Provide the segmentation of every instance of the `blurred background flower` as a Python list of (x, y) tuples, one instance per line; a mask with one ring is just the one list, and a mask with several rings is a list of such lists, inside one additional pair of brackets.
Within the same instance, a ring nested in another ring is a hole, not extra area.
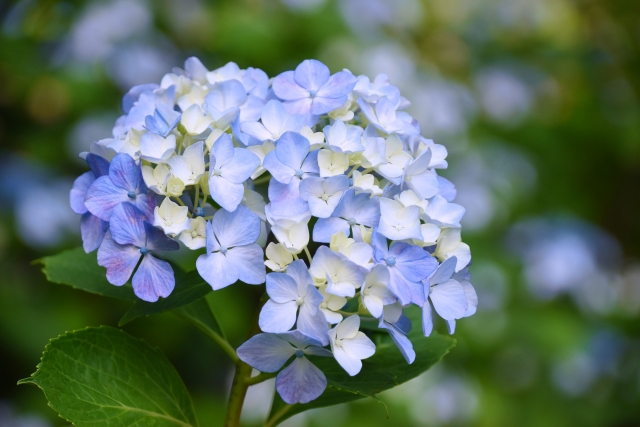
[[(457, 202), (466, 207), (464, 240), (473, 247), (473, 275), (480, 302), (477, 315), (457, 327), (458, 346), (437, 367), (405, 385), (372, 399), (301, 414), (285, 422), (289, 426), (477, 425), (564, 426), (632, 426), (640, 424), (637, 406), (640, 399), (640, 231), (638, 185), (640, 181), (640, 31), (640, 6), (632, 0), (454, 0), (440, 3), (421, 0), (145, 0), (65, 1), (23, 0), (0, 3), (0, 310), (0, 426), (66, 426), (45, 403), (39, 390), (14, 385), (33, 371), (46, 341), (66, 331), (99, 324), (115, 325), (127, 306), (48, 283), (32, 260), (80, 244), (76, 217), (66, 205), (72, 179), (85, 169), (75, 154), (110, 134), (110, 125), (119, 113), (120, 97), (132, 85), (155, 81), (190, 55), (198, 55), (210, 69), (231, 62), (261, 68), (272, 76), (310, 57), (324, 61), (334, 72), (346, 67), (357, 74), (386, 73), (411, 101), (410, 113), (419, 120), (423, 134), (448, 148), (450, 167), (444, 175), (458, 186)], [(217, 348), (180, 319), (166, 314), (128, 324), (124, 329), (162, 348), (192, 389), (202, 425), (221, 425), (231, 366)], [(255, 296), (245, 287), (231, 287), (208, 295), (235, 345), (241, 344), (246, 326), (245, 303)], [(251, 388), (243, 416), (246, 426), (259, 425), (273, 391), (267, 383)]]

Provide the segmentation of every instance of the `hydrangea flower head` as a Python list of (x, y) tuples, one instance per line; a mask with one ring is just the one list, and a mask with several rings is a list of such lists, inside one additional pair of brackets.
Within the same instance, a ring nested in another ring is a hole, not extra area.
[(462, 242), (461, 221), (465, 209), (454, 202), (456, 187), (437, 172), (447, 166), (447, 149), (420, 135), (420, 125), (404, 109), (410, 104), (384, 74), (372, 79), (343, 70), (332, 74), (327, 66), (312, 58), (270, 80), (265, 72), (254, 68), (243, 70), (234, 62), (210, 71), (196, 58), (189, 58), (182, 69), (165, 75), (161, 82), (133, 87), (123, 98), (123, 115), (115, 122), (113, 137), (94, 142), (84, 156), (90, 169), (75, 181), (69, 197), (72, 210), (80, 215), (84, 251), (95, 251), (110, 283), (119, 287), (130, 281), (136, 295), (147, 302), (169, 297), (177, 285), (171, 265), (158, 257), (166, 250), (195, 251), (195, 270), (216, 291), (239, 282), (264, 287), (265, 297), (257, 322), (262, 331), (237, 348), (240, 360), (263, 372), (277, 373), (276, 389), (286, 404), (306, 403), (320, 396), (328, 386), (325, 374), (307, 356), (332, 356), (348, 375), (359, 375), (367, 367), (361, 361), (375, 356), (376, 344), (361, 327), (361, 318), (366, 318), (395, 345), (408, 364), (419, 358), (408, 335), (412, 323), (403, 311), (412, 304), (422, 309), (423, 335), (432, 334), (434, 310), (453, 334), (456, 320), (473, 315), (479, 303), (467, 269), (471, 261), (470, 247)]

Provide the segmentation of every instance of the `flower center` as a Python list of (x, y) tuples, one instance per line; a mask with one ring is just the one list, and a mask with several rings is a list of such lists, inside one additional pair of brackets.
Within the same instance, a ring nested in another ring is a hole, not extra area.
[(213, 171), (213, 175), (216, 176), (221, 176), (221, 169), (219, 168), (214, 168)]
[(354, 226), (358, 223), (357, 222), (355, 218), (350, 218), (349, 217), (348, 222), (350, 226)]
[(295, 356), (298, 358), (302, 358), (304, 356), (304, 352), (301, 350), (299, 349), (295, 351)]
[(165, 222), (167, 226), (169, 226), (173, 225), (173, 223), (172, 219), (166, 219)]
[(325, 200), (325, 203), (328, 199), (329, 197), (325, 192), (321, 197), (324, 202)]
[(196, 238), (198, 235), (197, 231), (192, 231), (191, 234), (192, 238)]
[(228, 248), (224, 246), (221, 246), (220, 249), (220, 251), (223, 255), (227, 253), (228, 252)]
[(302, 305), (304, 302), (304, 298), (299, 296), (298, 296), (295, 301), (298, 306)]
[(393, 256), (391, 256), (387, 258), (386, 262), (388, 266), (395, 266), (396, 262), (396, 258)]
[(135, 199), (136, 197), (136, 193), (133, 191), (129, 191), (127, 195), (130, 199)]
[(140, 253), (143, 255), (145, 255), (150, 252), (149, 251), (146, 247), (141, 247), (140, 249)]
[(309, 94), (311, 98), (315, 98), (317, 95), (317, 91), (315, 90), (309, 90)]

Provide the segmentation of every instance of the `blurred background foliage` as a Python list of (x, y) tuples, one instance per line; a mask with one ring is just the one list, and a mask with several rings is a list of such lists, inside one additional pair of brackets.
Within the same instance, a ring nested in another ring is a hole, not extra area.
[[(464, 240), (471, 245), (474, 260), (471, 270), (480, 301), (477, 315), (458, 323), (457, 346), (439, 366), (413, 381), (380, 396), (387, 408), (372, 399), (306, 413), (288, 420), (287, 426), (569, 426), (640, 426), (640, 199), (638, 192), (640, 181), (640, 4), (633, 0), (152, 0), (54, 1), (23, 0), (0, 5), (0, 426), (38, 427), (67, 425), (46, 404), (40, 390), (15, 384), (33, 372), (47, 340), (64, 332), (90, 325), (115, 325), (127, 307), (122, 303), (47, 283), (32, 260), (79, 244), (78, 219), (68, 207), (68, 193), (73, 179), (87, 168), (76, 156), (94, 140), (108, 137), (119, 111), (120, 97), (131, 85), (159, 81), (162, 75), (195, 54), (212, 70), (232, 60), (242, 67), (257, 66), (273, 76), (310, 57), (325, 61), (334, 72), (342, 68), (372, 76), (385, 72), (413, 104), (410, 111), (422, 125), (423, 134), (448, 147), (450, 168), (443, 174), (458, 186), (458, 202), (468, 209), (463, 222)], [(193, 392), (202, 426), (221, 424), (231, 367), (219, 349), (179, 318), (166, 314), (129, 323), (124, 329), (163, 349)], [(236, 286), (208, 295), (235, 345), (243, 340), (256, 290)], [(269, 406), (272, 383), (252, 387), (243, 415), (247, 426), (258, 425)]]

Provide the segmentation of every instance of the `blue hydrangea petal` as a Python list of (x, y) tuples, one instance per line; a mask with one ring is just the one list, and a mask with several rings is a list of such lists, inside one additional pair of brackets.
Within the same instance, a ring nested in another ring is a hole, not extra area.
[(171, 251), (179, 249), (179, 244), (174, 240), (166, 236), (162, 230), (155, 227), (150, 223), (145, 220), (143, 224), (146, 234), (146, 243), (145, 247), (150, 250), (159, 251)]
[[(326, 83), (318, 90), (317, 95), (320, 98), (338, 98), (343, 99), (341, 106), (346, 100), (347, 95), (353, 90), (358, 81), (357, 77), (348, 72), (341, 71), (332, 75)], [(316, 114), (325, 114), (323, 113), (313, 113)]]
[(268, 196), (271, 203), (271, 210), (274, 215), (285, 216), (293, 216), (301, 214), (308, 211), (308, 203), (301, 198), (299, 188), (300, 180), (295, 178), (288, 184), (283, 184), (274, 179), (270, 181), (268, 189)]
[(124, 153), (118, 153), (112, 160), (109, 170), (109, 177), (114, 185), (127, 191), (139, 192), (142, 179), (140, 166), (137, 165), (132, 157)]
[(214, 142), (212, 151), (211, 155), (214, 157), (215, 161), (212, 160), (211, 165), (212, 163), (211, 169), (216, 168), (220, 168), (232, 160), (234, 156), (234, 148), (232, 140), (229, 134), (224, 133)]
[(294, 71), (294, 79), (298, 84), (309, 91), (317, 91), (325, 85), (330, 77), (330, 71), (328, 67), (321, 62), (313, 59), (308, 59), (299, 64)]
[(109, 171), (110, 165), (109, 161), (102, 157), (98, 155), (92, 153), (88, 153), (85, 160), (86, 160), (95, 178), (98, 178), (105, 175), (108, 175)]
[(238, 246), (228, 251), (227, 258), (229, 263), (235, 265), (238, 270), (238, 274), (239, 280), (247, 284), (257, 285), (265, 282), (266, 278), (266, 268), (263, 261), (264, 255), (263, 249), (256, 243), (244, 246)]
[(311, 106), (310, 113), (313, 115), (320, 115), (325, 114), (335, 109), (339, 108), (343, 106), (347, 100), (347, 96), (337, 98), (321, 97), (314, 98)]
[(297, 348), (303, 350), (310, 346), (315, 346), (322, 347), (321, 343), (317, 339), (313, 338), (298, 330), (295, 330), (284, 333), (277, 334), (279, 337), (287, 341), (293, 345)]
[(405, 305), (410, 303), (412, 299), (412, 295), (409, 283), (399, 270), (395, 266), (389, 268), (390, 276), (389, 288), (398, 298), (402, 305)]
[(424, 336), (429, 337), (433, 329), (433, 320), (432, 309), (430, 304), (427, 300), (422, 308), (422, 324), (423, 332)]
[(139, 248), (146, 246), (146, 233), (144, 225), (145, 216), (140, 210), (130, 203), (121, 203), (114, 208), (109, 223), (111, 234), (114, 240), (121, 245), (133, 245)]
[[(324, 346), (329, 344), (328, 330), (329, 330), (328, 324), (324, 314), (322, 311), (317, 309), (319, 302), (315, 306), (315, 314), (310, 308), (314, 306), (313, 302), (308, 304), (305, 298), (305, 303), (300, 308), (297, 323), (297, 329), (307, 335), (319, 341)], [(322, 297), (320, 294), (320, 302), (322, 302)], [(319, 293), (315, 287), (314, 290)]]
[(292, 101), (307, 98), (309, 98), (309, 92), (298, 84), (295, 79), (295, 71), (286, 71), (277, 76), (273, 79), (272, 86), (274, 93), (279, 98), (288, 101)]
[(196, 262), (196, 267), (199, 274), (206, 282), (212, 286), (213, 290), (218, 290), (228, 286), (236, 282), (239, 277), (239, 272), (237, 269), (236, 265), (228, 263), (226, 258), (221, 252), (215, 252), (213, 253), (199, 256)]
[(429, 279), (429, 284), (433, 286), (434, 285), (448, 281), (453, 276), (457, 262), (457, 257), (452, 256), (440, 264), (435, 272)]
[(288, 131), (283, 134), (277, 142), (275, 152), (278, 159), (281, 163), (295, 170), (300, 169), (306, 157), (310, 151), (310, 143), (307, 138), (295, 132)]
[(143, 84), (132, 87), (123, 97), (122, 102), (122, 109), (125, 114), (128, 114), (134, 104), (139, 98), (142, 93), (146, 92), (150, 92), (154, 90), (160, 86), (154, 83), (150, 83), (148, 84)]
[(396, 266), (408, 280), (415, 282), (419, 282), (426, 279), (437, 269), (438, 265), (437, 260), (421, 247), (408, 244), (403, 242), (399, 242), (392, 245), (389, 251), (389, 256), (394, 256), (396, 260)]
[(233, 183), (220, 176), (210, 176), (209, 181), (209, 188), (212, 198), (224, 209), (231, 212), (236, 210), (240, 204), (244, 195), (244, 186), (240, 183)]
[(284, 304), (285, 302), (295, 301), (298, 296), (298, 286), (295, 279), (288, 274), (282, 273), (271, 273), (266, 276), (266, 291), (272, 301)]
[(241, 360), (259, 371), (269, 373), (278, 371), (284, 365), (288, 359), (294, 355), (296, 349), (286, 341), (275, 334), (262, 333), (254, 336), (240, 346), (237, 350), (237, 355)]
[(146, 254), (132, 280), (132, 284), (134, 292), (140, 299), (150, 302), (156, 302), (160, 297), (165, 298), (169, 296), (175, 287), (175, 280), (174, 273), (170, 265), (165, 261), (160, 260), (154, 257), (150, 254)]
[(387, 240), (385, 236), (377, 232), (377, 229), (374, 229), (371, 237), (373, 250), (373, 258), (376, 263), (380, 263), (381, 262), (388, 257), (389, 253)]
[(468, 304), (465, 292), (463, 286), (458, 282), (454, 280), (450, 280), (446, 282), (432, 287), (429, 297), (435, 309), (439, 316), (446, 320), (454, 320), (464, 317)]
[(276, 302), (270, 298), (262, 308), (259, 317), (259, 325), (261, 330), (265, 332), (276, 333), (281, 333), (290, 330), (294, 325), (296, 321), (296, 317), (298, 306), (294, 300), (281, 303)]
[(342, 230), (348, 237), (350, 233), (350, 227), (348, 222), (341, 218), (332, 217), (328, 218), (319, 218), (314, 227), (312, 237), (315, 242), (322, 243), (330, 243), (332, 235)]
[(235, 148), (233, 159), (224, 165), (221, 169), (221, 173), (224, 178), (233, 183), (238, 183), (240, 184), (247, 180), (260, 165), (260, 158), (252, 152), (243, 148)]
[(87, 212), (87, 208), (84, 203), (87, 192), (89, 188), (95, 180), (94, 174), (91, 172), (85, 172), (76, 179), (70, 192), (70, 205), (72, 210), (77, 214), (83, 214)]
[(101, 244), (98, 250), (97, 259), (99, 265), (107, 269), (106, 277), (109, 283), (118, 286), (124, 285), (130, 278), (141, 256), (140, 250), (130, 245), (120, 245), (112, 238), (111, 233), (107, 231)]
[(284, 401), (289, 404), (302, 403), (307, 403), (319, 397), (324, 391), (327, 385), (327, 381), (325, 376), (321, 370), (304, 357), (300, 358), (296, 358), (289, 366), (279, 373), (276, 379), (276, 389)]
[(108, 223), (95, 216), (89, 212), (82, 215), (80, 225), (81, 235), (83, 242), (83, 248), (87, 254), (97, 249), (101, 244), (108, 226)]
[(217, 238), (221, 245), (227, 248), (255, 243), (260, 233), (260, 221), (259, 217), (244, 205), (240, 205), (235, 211), (231, 212), (223, 209), (216, 212), (212, 221), (212, 228)]
[(106, 221), (109, 221), (114, 207), (123, 202), (127, 202), (131, 200), (128, 196), (128, 191), (114, 185), (108, 176), (102, 176), (94, 181), (88, 190), (85, 200), (85, 205), (90, 212), (96, 216)]
[(404, 334), (397, 328), (393, 325), (387, 322), (381, 321), (379, 326), (383, 329), (386, 329), (389, 333), (393, 341), (398, 348), (405, 359), (407, 363), (412, 364), (415, 360), (416, 354), (412, 344), (405, 334)]

